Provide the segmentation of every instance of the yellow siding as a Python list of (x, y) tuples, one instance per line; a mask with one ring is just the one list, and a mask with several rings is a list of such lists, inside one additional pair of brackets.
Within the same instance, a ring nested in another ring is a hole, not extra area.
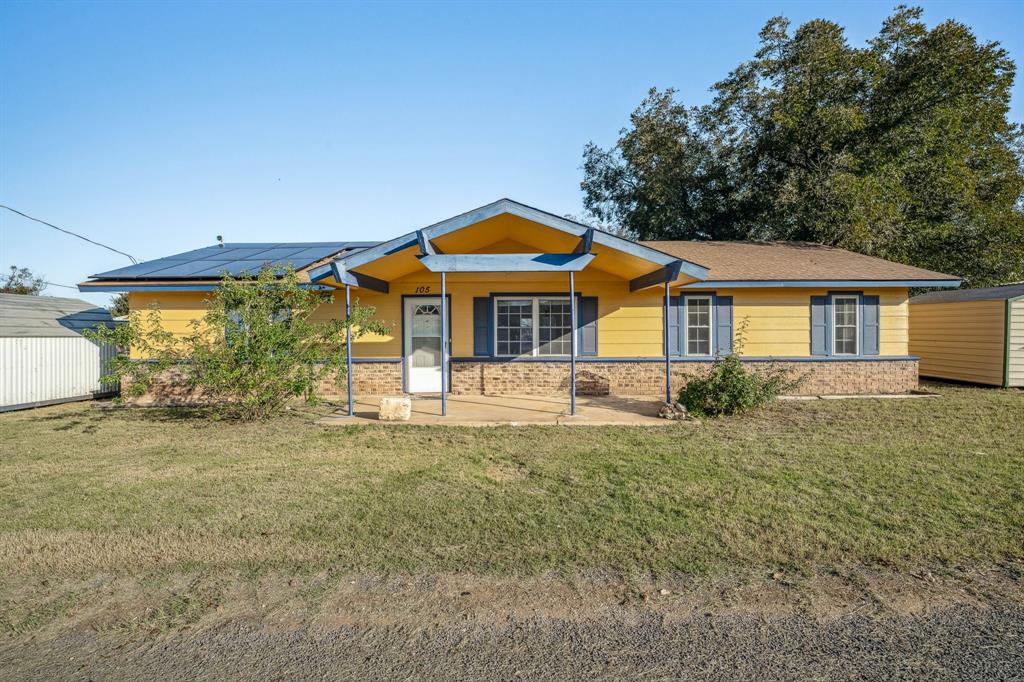
[[(144, 319), (148, 318), (148, 311), (153, 306), (157, 306), (162, 327), (176, 336), (182, 337), (194, 333), (190, 322), (204, 318), (206, 311), (206, 299), (210, 294), (206, 292), (128, 292), (130, 311), (143, 313)], [(132, 358), (144, 358), (134, 347), (131, 352)]]
[(970, 301), (911, 305), (910, 354), (920, 356), (920, 374), (924, 376), (966, 381), (994, 385), (1003, 385), (1005, 300), (991, 301)]
[(1011, 308), (1010, 315), (1009, 344), (1008, 385), (1018, 387), (1024, 387), (1024, 299), (1019, 299), (1010, 303)]
[[(655, 357), (663, 354), (663, 308), (661, 287), (630, 293), (627, 281), (602, 271), (592, 270), (577, 273), (577, 292), (598, 298), (598, 351), (600, 357)], [(810, 355), (810, 296), (828, 293), (828, 289), (742, 289), (716, 289), (716, 293), (734, 297), (734, 326), (737, 330), (746, 321), (746, 339), (741, 353), (748, 356), (806, 357)], [(529, 273), (491, 274), (456, 273), (448, 276), (448, 290), (452, 305), (452, 354), (457, 357), (473, 356), (473, 297), (497, 293), (567, 293), (567, 276)], [(438, 275), (423, 271), (391, 281), (389, 294), (353, 289), (353, 301), (376, 307), (376, 318), (391, 324), (391, 334), (364, 337), (354, 344), (355, 357), (401, 357), (401, 296), (425, 292), (436, 296), (440, 290)], [(906, 289), (867, 289), (863, 293), (880, 295), (880, 354), (897, 356), (908, 355), (908, 310)], [(165, 327), (174, 333), (187, 334), (189, 321), (204, 315), (206, 293), (168, 293), (130, 294), (131, 309), (145, 308), (153, 302), (160, 303)], [(333, 302), (325, 305), (315, 315), (325, 318), (343, 317), (343, 292), (338, 291)]]

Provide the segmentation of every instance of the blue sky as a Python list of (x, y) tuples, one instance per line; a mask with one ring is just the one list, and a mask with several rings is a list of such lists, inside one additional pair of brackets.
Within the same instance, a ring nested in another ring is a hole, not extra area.
[[(725, 3), (404, 3), (400, 4), (240, 3), (5, 3), (0, 6), (0, 202), (125, 250), (141, 261), (211, 244), (219, 233), (228, 241), (382, 240), (505, 196), (561, 214), (581, 212), (581, 152), (588, 140), (609, 146), (649, 87), (675, 87), (687, 104), (707, 102), (709, 86), (756, 50), (758, 31), (769, 17), (782, 13), (796, 23), (821, 16), (842, 23), (855, 44), (875, 34), (894, 2), (806, 2)], [(90, 274), (128, 264), (126, 259), (3, 211), (0, 215), (0, 267), (27, 266), (53, 282), (73, 285)], [(999, 40), (1019, 64), (1024, 63), (1024, 2), (929, 2), (923, 4), (929, 26), (951, 17), (969, 24), (982, 40)], [(1024, 88), (1018, 76), (1011, 117), (1024, 120)], [(49, 295), (79, 295), (52, 286)]]

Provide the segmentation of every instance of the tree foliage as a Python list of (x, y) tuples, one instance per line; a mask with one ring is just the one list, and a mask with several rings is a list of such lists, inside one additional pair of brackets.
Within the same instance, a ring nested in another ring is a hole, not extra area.
[(112, 364), (108, 380), (125, 380), (127, 392), (142, 396), (164, 372), (176, 372), (185, 385), (195, 390), (216, 410), (228, 416), (249, 420), (264, 418), (282, 410), (293, 398), (302, 397), (315, 403), (320, 380), (333, 377), (339, 382), (345, 377), (347, 353), (345, 327), (351, 323), (353, 339), (372, 333), (386, 333), (387, 326), (373, 318), (376, 309), (353, 303), (350, 321), (317, 317), (316, 310), (334, 300), (329, 294), (303, 287), (296, 273), (290, 269), (281, 276), (272, 269), (263, 269), (257, 276), (223, 277), (216, 291), (208, 298), (205, 317), (191, 322), (189, 334), (176, 335), (164, 327), (159, 308), (130, 312), (127, 323), (110, 329), (99, 326), (87, 335), (94, 340), (131, 350), (140, 361), (121, 354)]
[(713, 87), (712, 103), (691, 108), (677, 101), (673, 90), (650, 90), (611, 150), (589, 144), (584, 151), (584, 205), (598, 220), (616, 223), (640, 239), (773, 239), (814, 241), (963, 276), (972, 287), (1024, 279), (1024, 137), (1021, 126), (1007, 119), (1016, 66), (998, 43), (981, 43), (967, 26), (950, 20), (928, 29), (918, 8), (898, 7), (865, 47), (850, 46), (839, 24), (814, 19), (793, 30), (786, 18), (774, 18), (761, 30), (758, 52)]
[(46, 284), (43, 277), (34, 275), (28, 268), (20, 268), (12, 264), (9, 268), (9, 272), (0, 285), (0, 293), (28, 295), (40, 295), (45, 288)]
[(113, 317), (117, 318), (127, 316), (130, 311), (130, 307), (127, 293), (120, 293), (113, 297), (107, 307), (108, 310)]

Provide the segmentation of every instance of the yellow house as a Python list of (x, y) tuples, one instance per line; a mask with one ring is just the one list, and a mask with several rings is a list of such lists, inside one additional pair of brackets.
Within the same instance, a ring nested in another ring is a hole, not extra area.
[(291, 263), (312, 286), (335, 290), (340, 294), (318, 314), (343, 319), (347, 295), (375, 308), (377, 317), (391, 323), (391, 334), (361, 338), (353, 345), (351, 381), (357, 394), (417, 393), (586, 395), (673, 395), (693, 374), (705, 371), (714, 358), (735, 351), (751, 366), (773, 361), (805, 377), (799, 392), (811, 394), (902, 393), (917, 386), (918, 360), (909, 353), (908, 287), (957, 287), (959, 278), (833, 248), (804, 243), (633, 241), (506, 199), (501, 200), (381, 243), (237, 244), (210, 247), (96, 275), (80, 285), (81, 291), (128, 291), (132, 310), (158, 304), (168, 329), (184, 330), (188, 322), (204, 314), (204, 302), (222, 274), (258, 270), (262, 265)]

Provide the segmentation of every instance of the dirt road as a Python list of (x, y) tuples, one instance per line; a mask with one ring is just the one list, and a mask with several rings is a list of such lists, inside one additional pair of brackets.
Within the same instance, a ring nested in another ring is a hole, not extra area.
[(977, 589), (940, 583), (909, 589), (879, 582), (852, 591), (836, 582), (790, 587), (773, 583), (728, 587), (626, 589), (621, 586), (447, 578), (427, 581), (351, 580), (331, 590), (313, 616), (290, 595), (275, 594), (264, 585), (247, 594), (231, 593), (221, 606), (188, 625), (162, 630), (113, 623), (108, 612), (85, 609), (72, 623), (0, 641), (0, 677), (6, 680), (437, 679), (465, 680), (568, 679), (951, 679), (1024, 680), (1024, 607), (1017, 584), (1004, 581)]

